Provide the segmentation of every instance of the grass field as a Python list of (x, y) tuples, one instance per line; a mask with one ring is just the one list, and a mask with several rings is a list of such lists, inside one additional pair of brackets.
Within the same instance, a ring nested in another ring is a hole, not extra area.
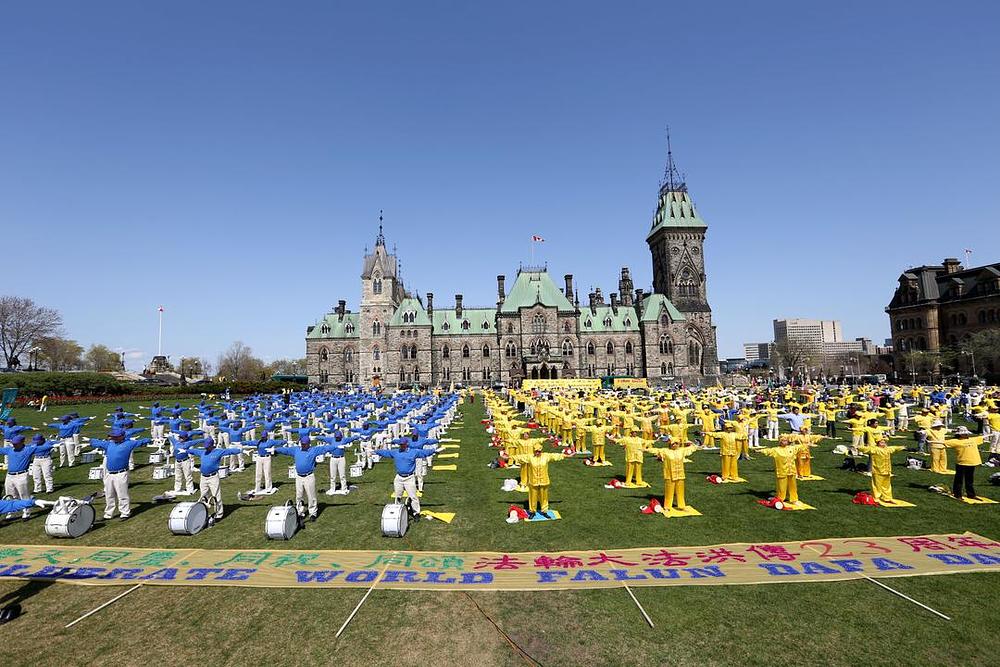
[[(67, 631), (62, 626), (125, 589), (0, 580), (0, 597), (22, 600), (26, 616), (0, 630), (3, 665), (138, 663), (230, 665), (247, 664), (422, 664), (519, 665), (533, 660), (545, 665), (631, 664), (709, 664), (796, 665), (933, 663), (993, 664), (1000, 647), (1000, 574), (967, 574), (893, 579), (892, 586), (954, 618), (948, 623), (866, 581), (748, 586), (646, 588), (634, 591), (657, 626), (650, 630), (624, 590), (519, 593), (406, 592), (376, 590), (339, 641), (332, 637), (363, 594), (356, 590), (281, 590), (238, 588), (154, 588), (138, 590)], [(650, 496), (641, 490), (606, 491), (602, 483), (623, 469), (620, 449), (608, 446), (615, 468), (590, 468), (575, 460), (552, 465), (552, 504), (565, 518), (553, 523), (507, 525), (506, 506), (523, 496), (498, 490), (506, 473), (486, 467), (495, 454), (479, 422), (484, 410), (479, 400), (463, 407), (464, 423), (447, 434), (462, 441), (457, 473), (432, 472), (422, 498), (427, 509), (458, 512), (452, 525), (423, 521), (408, 533), (406, 548), (434, 550), (548, 550), (683, 545), (970, 531), (1000, 539), (1000, 506), (968, 506), (925, 490), (928, 485), (951, 479), (897, 467), (893, 485), (897, 497), (916, 503), (917, 508), (889, 510), (851, 505), (852, 493), (867, 488), (868, 478), (841, 470), (829, 440), (815, 451), (814, 472), (827, 480), (800, 483), (800, 494), (817, 512), (775, 512), (753, 502), (771, 491), (774, 465), (764, 457), (741, 463), (740, 472), (750, 484), (714, 486), (702, 480), (718, 469), (718, 453), (697, 452), (688, 466), (688, 500), (704, 517), (669, 521), (637, 513)], [(240, 504), (235, 491), (252, 487), (252, 469), (222, 481), (227, 515), (219, 525), (194, 537), (172, 536), (165, 526), (170, 507), (148, 502), (173, 482), (153, 481), (145, 464), (132, 474), (133, 520), (100, 524), (75, 544), (130, 547), (271, 548), (261, 529), (269, 503)], [(359, 490), (346, 497), (320, 495), (320, 517), (287, 546), (296, 549), (382, 549), (400, 544), (381, 537), (377, 522), (391, 485), (391, 466), (382, 463), (359, 480)], [(36, 519), (0, 526), (2, 544), (52, 543)], [(81, 496), (101, 488), (80, 467), (56, 472), (57, 493)], [(278, 459), (274, 469), (282, 490), (271, 499), (281, 503), (295, 491)], [(659, 464), (648, 460), (644, 477), (661, 493)], [(976, 476), (980, 493), (1000, 500), (983, 470)], [(38, 412), (16, 411), (19, 423), (40, 424)], [(113, 405), (80, 406), (80, 414), (105, 414)], [(327, 475), (323, 466), (317, 477), (325, 490)], [(65, 409), (57, 407), (43, 416), (52, 418)]]

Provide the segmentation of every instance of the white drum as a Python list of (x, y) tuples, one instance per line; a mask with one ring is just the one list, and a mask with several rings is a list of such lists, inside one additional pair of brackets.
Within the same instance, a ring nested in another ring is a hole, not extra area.
[(380, 455), (376, 454), (372, 454), (371, 459), (373, 463), (377, 463), (381, 461), (382, 457)]
[(85, 464), (93, 463), (99, 460), (99, 453), (92, 451), (88, 451), (81, 454), (81, 462)]
[(208, 508), (206, 504), (199, 501), (178, 503), (169, 514), (168, 526), (171, 532), (178, 535), (195, 535), (206, 527), (208, 523)]
[(58, 538), (76, 538), (86, 533), (93, 525), (95, 518), (95, 511), (91, 505), (73, 498), (61, 497), (45, 519), (44, 529), (47, 535)]
[(149, 455), (149, 463), (155, 465), (161, 464), (165, 463), (166, 459), (166, 455), (162, 453), (158, 452), (154, 452)]
[(174, 475), (174, 469), (172, 465), (160, 465), (153, 468), (152, 479), (159, 480), (167, 479)]
[(265, 519), (265, 534), (269, 539), (288, 540), (299, 530), (299, 518), (294, 507), (290, 502), (284, 505), (276, 506), (271, 507)]
[(358, 477), (362, 476), (363, 472), (363, 467), (360, 463), (356, 463), (351, 465), (349, 469), (349, 473), (350, 477)]
[(297, 473), (294, 465), (292, 465), (288, 467), (288, 479), (294, 480), (297, 477)]
[(408, 528), (408, 514), (405, 506), (400, 503), (391, 503), (384, 506), (381, 519), (381, 528), (383, 536), (400, 538), (404, 536)]
[(102, 480), (104, 476), (104, 470), (103, 466), (97, 466), (89, 469), (88, 474), (88, 479), (93, 480)]
[(218, 473), (219, 479), (225, 478), (229, 476), (230, 471), (228, 466), (219, 466)]

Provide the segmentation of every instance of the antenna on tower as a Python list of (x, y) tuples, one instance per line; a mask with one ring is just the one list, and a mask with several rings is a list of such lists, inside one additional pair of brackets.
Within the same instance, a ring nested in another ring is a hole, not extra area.
[(667, 149), (667, 163), (665, 167), (664, 175), (660, 185), (661, 192), (686, 192), (686, 186), (683, 176), (679, 173), (673, 160), (669, 126), (667, 126), (666, 133)]
[(385, 241), (383, 231), (383, 211), (384, 210), (380, 209), (379, 216), (379, 231), (376, 242), (376, 246), (385, 246)]

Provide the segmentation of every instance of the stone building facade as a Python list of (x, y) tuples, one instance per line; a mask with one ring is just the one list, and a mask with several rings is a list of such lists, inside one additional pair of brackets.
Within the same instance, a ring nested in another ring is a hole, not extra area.
[[(910, 370), (907, 361), (915, 353), (925, 352), (932, 355), (949, 348), (961, 354), (963, 343), (975, 332), (1000, 327), (1000, 263), (965, 269), (957, 258), (946, 258), (941, 264), (916, 267), (904, 271), (900, 276), (891, 301), (885, 310), (889, 317), (892, 334), (894, 360), (897, 372), (904, 377)], [(983, 360), (979, 371), (996, 372), (992, 360)], [(971, 357), (960, 364), (968, 373), (973, 362)]]
[(306, 331), (306, 353), (310, 383), (325, 386), (378, 383), (389, 386), (516, 383), (525, 378), (595, 378), (609, 375), (647, 377), (654, 384), (713, 382), (718, 372), (716, 334), (708, 301), (704, 259), (705, 225), (670, 160), (647, 240), (653, 262), (653, 291), (635, 289), (628, 266), (621, 269), (617, 289), (606, 298), (599, 287), (581, 302), (571, 274), (565, 275), (559, 288), (545, 267), (520, 267), (508, 291), (505, 275), (497, 276), (497, 303), (489, 307), (466, 308), (462, 293), (447, 308), (436, 308), (432, 292), (422, 297), (408, 291), (399, 279), (399, 259), (387, 250), (381, 226), (373, 251), (364, 256), (359, 313), (349, 312), (344, 300)]

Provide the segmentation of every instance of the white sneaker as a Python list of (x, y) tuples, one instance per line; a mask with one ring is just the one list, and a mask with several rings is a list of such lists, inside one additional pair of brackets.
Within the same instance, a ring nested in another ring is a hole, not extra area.
[(337, 491), (333, 489), (329, 489), (329, 490), (325, 492), (325, 495), (332, 496), (332, 495), (336, 495), (338, 493)]

